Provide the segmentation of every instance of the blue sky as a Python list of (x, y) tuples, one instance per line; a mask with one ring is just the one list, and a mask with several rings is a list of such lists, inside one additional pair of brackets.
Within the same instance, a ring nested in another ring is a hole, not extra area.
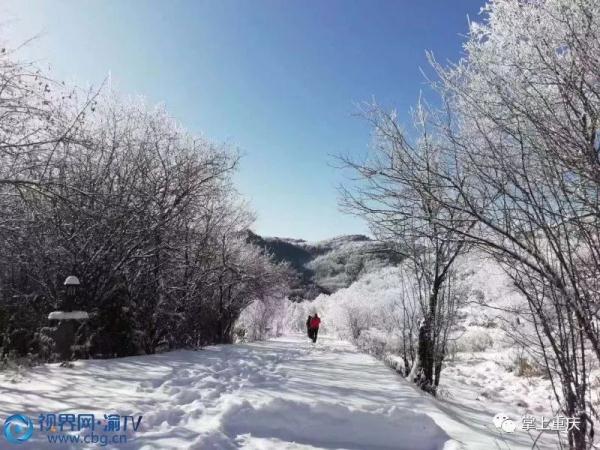
[(457, 60), (467, 28), (467, 16), (477, 21), (482, 0), (305, 0), (162, 0), (2, 0), (0, 12), (5, 19), (1, 33), (13, 45), (37, 34), (41, 36), (23, 50), (23, 56), (51, 66), (55, 76), (80, 85), (99, 84), (110, 71), (114, 86), (125, 94), (141, 94), (151, 103), (164, 102), (169, 112), (191, 131), (236, 146), (245, 154), (235, 181), (240, 192), (248, 199), (258, 218), (254, 228), (259, 234), (316, 240), (349, 233), (369, 233), (365, 223), (338, 211), (336, 186), (343, 181), (343, 174), (332, 166), (332, 154), (365, 155), (370, 139), (370, 129), (355, 115), (358, 102), (374, 100), (405, 115), (425, 87), (420, 68), (428, 69), (424, 50), (432, 50), (439, 60)]

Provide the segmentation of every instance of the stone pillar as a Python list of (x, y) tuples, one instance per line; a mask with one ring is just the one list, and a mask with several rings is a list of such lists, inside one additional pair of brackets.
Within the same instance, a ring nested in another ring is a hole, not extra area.
[(72, 346), (75, 340), (75, 335), (77, 322), (74, 320), (61, 320), (58, 324), (57, 328), (54, 334), (55, 346), (56, 353), (59, 354), (61, 361), (70, 361), (72, 357)]

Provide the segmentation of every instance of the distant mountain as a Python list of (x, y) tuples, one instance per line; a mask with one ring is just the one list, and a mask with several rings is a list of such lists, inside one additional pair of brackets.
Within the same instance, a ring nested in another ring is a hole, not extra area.
[(386, 266), (396, 265), (401, 261), (401, 257), (384, 244), (373, 240), (363, 235), (348, 235), (317, 242), (309, 242), (299, 239), (272, 237), (265, 237), (249, 232), (247, 240), (262, 248), (278, 262), (288, 262), (297, 274), (297, 279), (292, 288), (292, 300), (313, 299), (322, 293), (330, 294), (342, 288), (347, 287), (364, 274)]

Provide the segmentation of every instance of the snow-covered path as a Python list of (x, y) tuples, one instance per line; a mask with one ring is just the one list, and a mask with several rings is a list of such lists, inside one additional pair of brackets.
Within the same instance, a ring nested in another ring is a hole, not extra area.
[[(140, 430), (129, 435), (129, 442), (104, 448), (133, 449), (193, 449), (222, 450), (242, 448), (259, 449), (398, 449), (417, 450), (466, 448), (479, 449), (508, 448), (505, 442), (498, 445), (489, 431), (474, 428), (466, 419), (444, 413), (437, 401), (425, 396), (380, 362), (344, 342), (323, 338), (315, 346), (302, 336), (292, 336), (260, 343), (212, 347), (199, 351), (177, 351), (158, 355), (107, 360), (79, 361), (71, 370), (51, 365), (38, 367), (19, 375), (0, 374), (0, 419), (18, 411), (36, 419), (40, 413), (93, 413), (100, 418), (104, 414), (143, 415)], [(61, 448), (97, 448), (97, 445), (64, 445), (50, 444), (46, 435), (36, 431), (30, 440), (18, 447), (30, 449)]]

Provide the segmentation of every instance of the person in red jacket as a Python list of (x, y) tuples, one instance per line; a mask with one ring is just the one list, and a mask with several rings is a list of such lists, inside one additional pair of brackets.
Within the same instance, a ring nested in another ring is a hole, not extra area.
[(307, 334), (310, 339), (312, 339), (312, 332), (311, 327), (312, 315), (309, 315), (307, 320), (306, 322)]
[(313, 343), (316, 343), (317, 337), (318, 332), (321, 320), (318, 315), (319, 314), (315, 313), (310, 322), (311, 336)]

